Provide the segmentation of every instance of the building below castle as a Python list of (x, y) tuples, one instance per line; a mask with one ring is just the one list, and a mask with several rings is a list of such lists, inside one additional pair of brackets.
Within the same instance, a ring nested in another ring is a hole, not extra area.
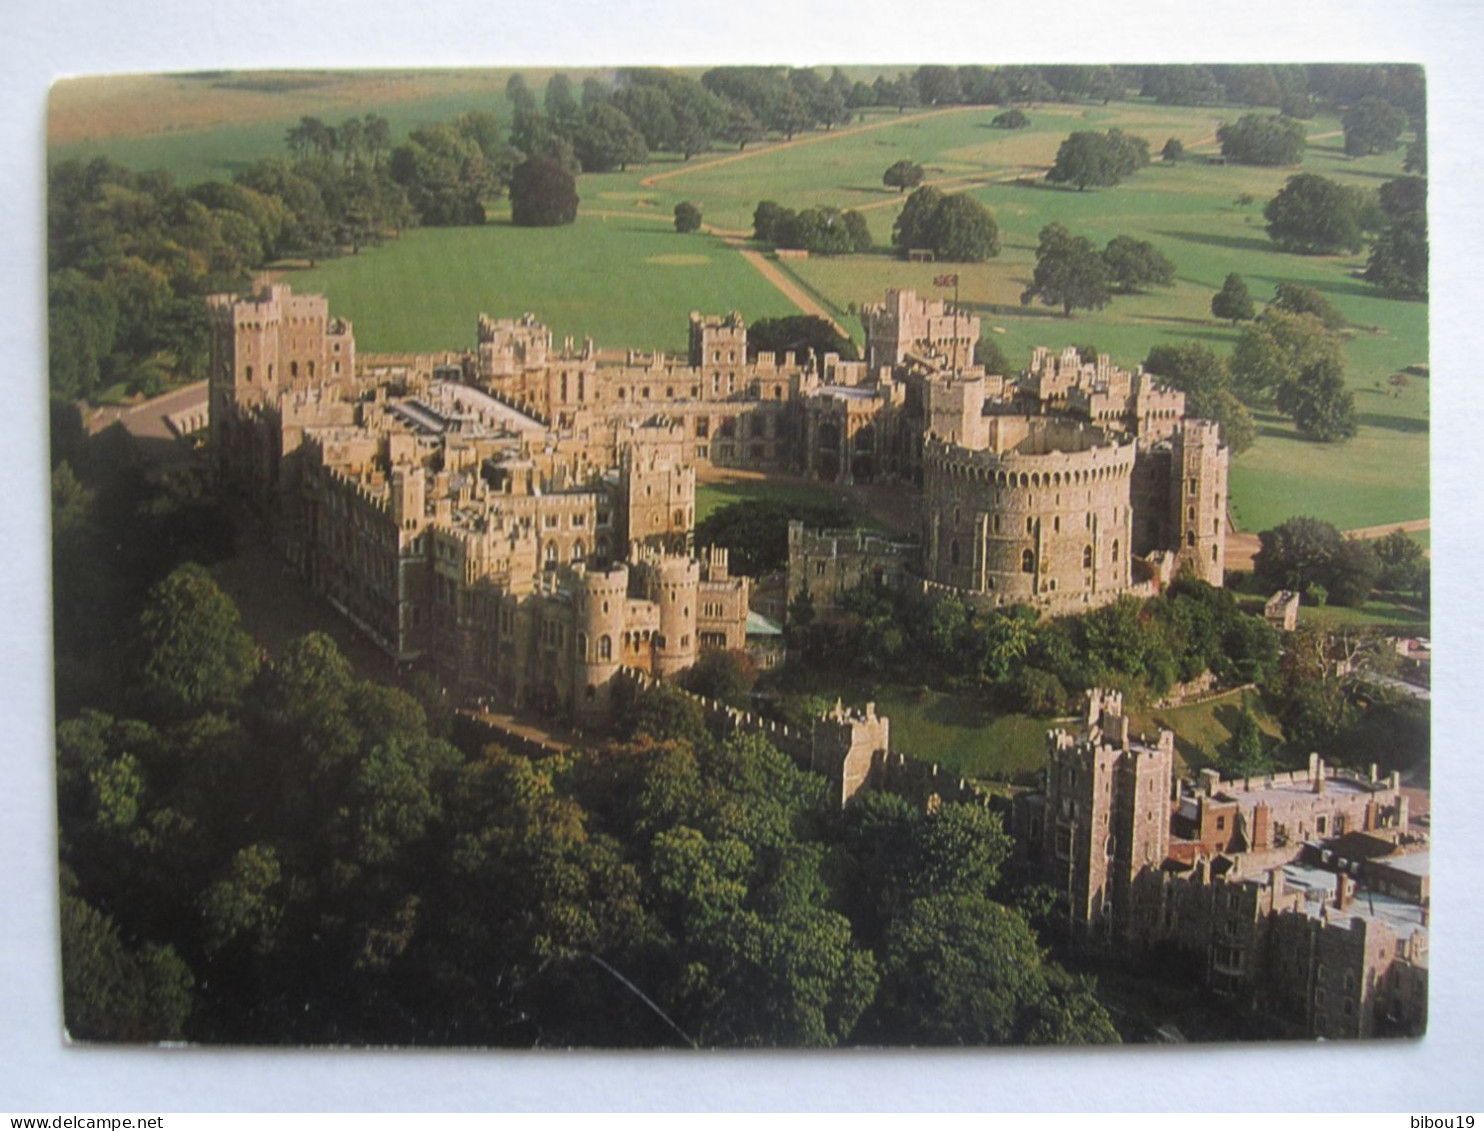
[(1044, 791), (1017, 797), (1011, 823), (1030, 867), (1054, 887), (1061, 915), (1082, 942), (1146, 953), (1172, 948), (1195, 959), (1208, 985), (1238, 1002), (1285, 1020), (1309, 1036), (1332, 1038), (1419, 1034), (1425, 1030), (1429, 901), (1427, 834), (1413, 824), (1398, 775), (1382, 778), (1329, 767), (1315, 754), (1307, 769), (1223, 782), (1215, 770), (1204, 770), (1193, 783), (1173, 777), (1174, 735), (1165, 729), (1152, 738), (1133, 734), (1118, 693), (1093, 691), (1079, 731), (1050, 731)]

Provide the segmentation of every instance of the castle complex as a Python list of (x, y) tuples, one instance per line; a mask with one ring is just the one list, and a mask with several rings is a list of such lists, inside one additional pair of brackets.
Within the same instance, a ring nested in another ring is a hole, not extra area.
[(742, 317), (691, 315), (686, 358), (561, 343), (531, 315), (502, 321), (480, 316), (476, 350), (412, 355), (358, 355), (351, 324), (329, 315), (327, 300), (270, 284), (248, 298), (213, 297), (209, 438), (220, 482), (253, 500), (304, 577), (397, 662), (431, 660), (455, 686), (591, 721), (606, 715), (610, 680), (625, 667), (665, 677), (690, 667), (703, 647), (746, 648), (750, 581), (730, 574), (725, 554), (691, 557), (697, 466), (788, 471), (831, 482), (892, 481), (922, 488), (921, 559), (892, 573), (992, 604), (1025, 603), (1055, 612), (1094, 607), (1129, 592), (1150, 592), (1178, 568), (1221, 584), (1227, 456), (1214, 423), (1184, 419), (1184, 395), (1099, 359), (1037, 349), (1023, 378), (989, 374), (971, 362), (979, 319), (903, 290), (864, 310), (867, 361), (767, 353), (749, 357)]
[[(1287, 1020), (1309, 1035), (1334, 1038), (1422, 1032), (1425, 1028), (1429, 891), (1427, 837), (1412, 821), (1398, 775), (1382, 778), (1328, 767), (1314, 754), (1307, 769), (1223, 782), (1215, 770), (1203, 770), (1194, 783), (1174, 778), (1174, 734), (1162, 729), (1154, 739), (1133, 735), (1119, 693), (1091, 690), (1081, 729), (1050, 731), (1044, 791), (1017, 797), (1011, 823), (1030, 869), (1053, 885), (1063, 915), (1083, 941), (1149, 952), (1164, 948), (1196, 957), (1202, 977), (1215, 989)], [(1368, 890), (1357, 898), (1357, 880)]]
[[(765, 353), (750, 358), (742, 318), (691, 315), (688, 356), (605, 351), (567, 339), (559, 348), (535, 318), (478, 321), (476, 350), (404, 355), (358, 354), (350, 324), (329, 314), (326, 300), (270, 284), (251, 296), (211, 299), (210, 447), (219, 484), (255, 505), (299, 573), (397, 663), (429, 662), (458, 690), (594, 724), (608, 719), (619, 683), (667, 678), (690, 668), (704, 650), (754, 647), (750, 579), (731, 575), (725, 551), (693, 551), (697, 467), (784, 471), (827, 482), (894, 482), (921, 492), (919, 541), (791, 527), (788, 591), (824, 607), (863, 582), (951, 591), (980, 606), (1025, 604), (1051, 614), (1096, 608), (1127, 594), (1150, 595), (1178, 574), (1223, 583), (1228, 456), (1215, 423), (1185, 417), (1185, 395), (1099, 358), (1037, 348), (1022, 375), (990, 374), (972, 361), (979, 319), (901, 290), (863, 311), (867, 360)], [(1011, 820), (1029, 866), (1055, 886), (1064, 916), (1084, 939), (1198, 954), (1208, 981), (1323, 1036), (1421, 1030), (1425, 1015), (1427, 874), (1399, 783), (1325, 768), (1236, 782), (1176, 783), (1173, 735), (1134, 736), (1117, 693), (1092, 692), (1081, 730), (1051, 732), (1044, 792), (1017, 798)], [(730, 725), (754, 727), (827, 779), (842, 805), (862, 788), (891, 788), (924, 798), (956, 795), (936, 771), (889, 749), (887, 718), (838, 706), (803, 733), (712, 703)], [(1353, 897), (1357, 877), (1370, 888), (1363, 905)]]

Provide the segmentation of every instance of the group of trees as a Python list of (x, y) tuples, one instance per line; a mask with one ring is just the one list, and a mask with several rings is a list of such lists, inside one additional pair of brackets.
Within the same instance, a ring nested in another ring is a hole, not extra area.
[(359, 679), (329, 637), (311, 634), (265, 658), (242, 630), (233, 606), (199, 566), (183, 565), (150, 591), (129, 643), (141, 660), (126, 715), (89, 707), (58, 724), (65, 1018), (73, 1036), (92, 1040), (531, 1046), (724, 1046), (1114, 1042), (1118, 1035), (1090, 986), (1048, 960), (1021, 905), (1040, 906), (1005, 874), (1011, 845), (998, 817), (981, 806), (948, 802), (929, 812), (891, 795), (871, 795), (841, 814), (823, 778), (800, 768), (758, 735), (712, 736), (694, 701), (668, 686), (646, 692), (628, 708), (623, 740), (568, 754), (522, 757), (482, 743), (476, 728), (450, 737), (412, 694)]
[(978, 262), (997, 256), (1001, 249), (998, 225), (988, 209), (967, 194), (948, 194), (930, 185), (916, 190), (906, 201), (893, 226), (892, 244), (904, 254), (915, 249), (930, 249), (937, 259), (958, 262)]
[(1226, 159), (1244, 164), (1263, 166), (1295, 165), (1301, 161), (1307, 144), (1307, 133), (1302, 123), (1285, 115), (1268, 115), (1246, 114), (1234, 123), (1224, 123), (1218, 128), (1217, 137), (1223, 155)]
[(1385, 217), (1382, 229), (1372, 246), (1365, 274), (1365, 279), (1397, 298), (1426, 299), (1428, 295), (1429, 249), (1426, 205), (1427, 183), (1424, 177), (1407, 176), (1384, 183), (1378, 193), (1380, 208)]
[(1296, 517), (1260, 534), (1261, 547), (1254, 559), (1254, 574), (1269, 590), (1285, 589), (1299, 593), (1308, 605), (1358, 606), (1369, 598), (1381, 574), (1381, 562), (1371, 543), (1344, 537), (1332, 524), (1306, 516)]
[(1186, 396), (1186, 410), (1189, 415), (1215, 421), (1220, 425), (1222, 437), (1233, 457), (1250, 448), (1256, 437), (1256, 425), (1250, 412), (1232, 390), (1231, 368), (1227, 359), (1201, 343), (1188, 342), (1178, 345), (1153, 346), (1143, 363), (1143, 368), (1160, 379), (1161, 383), (1184, 392)]
[(759, 202), (754, 212), (753, 233), (755, 239), (783, 248), (808, 250), (811, 254), (846, 254), (868, 252), (872, 246), (870, 230), (864, 216), (855, 210), (843, 211), (830, 206), (807, 208), (796, 212), (770, 200)]
[(1052, 223), (1041, 229), (1036, 255), (1036, 264), (1031, 283), (1021, 295), (1022, 306), (1038, 299), (1049, 306), (1060, 306), (1069, 318), (1075, 309), (1100, 309), (1110, 301), (1114, 293), (1136, 293), (1151, 285), (1170, 286), (1174, 281), (1175, 265), (1149, 242), (1125, 236), (1115, 237), (1101, 251), (1086, 237), (1074, 236), (1059, 223)]
[(759, 352), (779, 353), (792, 350), (800, 359), (809, 351), (819, 357), (832, 352), (846, 360), (856, 360), (860, 356), (853, 341), (839, 332), (831, 322), (817, 315), (792, 315), (773, 318), (764, 318), (756, 320), (748, 326), (747, 349), (749, 360), (754, 359)]
[(900, 679), (916, 685), (943, 683), (976, 689), (1001, 708), (1052, 716), (1073, 708), (1080, 692), (1090, 687), (1116, 686), (1140, 703), (1208, 670), (1227, 681), (1263, 681), (1277, 672), (1278, 644), (1276, 633), (1259, 619), (1241, 613), (1231, 592), (1198, 582), (1181, 580), (1159, 597), (1144, 602), (1130, 597), (1089, 613), (1041, 621), (1033, 609), (1016, 607), (976, 610), (955, 595), (929, 596), (907, 589), (895, 591), (866, 586), (845, 596), (846, 619), (827, 628), (814, 619), (806, 594), (795, 594), (790, 611), (790, 646), (801, 649), (809, 663), (870, 676)]
[(1147, 139), (1126, 134), (1114, 128), (1102, 133), (1086, 131), (1073, 133), (1060, 144), (1053, 166), (1046, 175), (1046, 181), (1055, 184), (1072, 184), (1081, 192), (1088, 187), (1103, 187), (1117, 185), (1150, 162), (1150, 148)]

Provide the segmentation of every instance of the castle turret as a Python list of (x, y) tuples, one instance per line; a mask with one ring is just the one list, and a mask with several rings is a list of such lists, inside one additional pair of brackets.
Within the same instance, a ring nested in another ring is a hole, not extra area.
[(725, 316), (704, 316), (694, 311), (690, 313), (689, 362), (692, 367), (725, 366), (737, 366), (746, 363), (746, 327), (740, 313), (734, 311)]
[(665, 677), (684, 671), (695, 664), (699, 646), (696, 622), (699, 598), (700, 569), (698, 561), (683, 557), (664, 557), (649, 567), (647, 574), (649, 596), (658, 606), (659, 628), (654, 650), (654, 675)]
[(573, 574), (576, 630), (573, 643), (573, 711), (579, 719), (590, 722), (600, 721), (609, 715), (612, 681), (621, 664), (629, 574), (628, 566), (617, 564), (601, 570), (576, 569)]
[(1228, 449), (1221, 443), (1219, 425), (1210, 420), (1185, 420), (1173, 436), (1170, 493), (1172, 509), (1172, 528), (1178, 532), (1178, 550), (1182, 569), (1215, 586), (1224, 584), (1225, 506), (1227, 495)]

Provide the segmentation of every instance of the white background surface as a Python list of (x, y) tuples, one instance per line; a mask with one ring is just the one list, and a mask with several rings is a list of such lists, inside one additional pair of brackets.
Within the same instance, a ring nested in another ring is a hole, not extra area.
[[(987, 3), (746, 1), (720, 6), (666, 0), (457, 3), (179, 0), (6, 0), (0, 7), (0, 312), (0, 524), (0, 701), (6, 722), (0, 774), (0, 1110), (54, 1113), (105, 1111), (648, 1109), (1212, 1110), (1478, 1112), (1484, 1096), (1480, 851), (1484, 846), (1484, 728), (1478, 728), (1481, 558), (1484, 464), (1480, 225), (1472, 207), (1481, 187), (1481, 7), (1458, 0), (1074, 3), (1025, 0), (1015, 6)], [(62, 75), (255, 67), (792, 63), (1261, 61), (1415, 61), (1427, 64), (1431, 105), (1433, 526), (1436, 674), (1433, 808), (1440, 846), (1435, 852), (1431, 1027), (1424, 1042), (1356, 1045), (938, 1053), (867, 1052), (674, 1055), (70, 1050), (62, 1045), (57, 963), (47, 575), (43, 143), (46, 85)]]

